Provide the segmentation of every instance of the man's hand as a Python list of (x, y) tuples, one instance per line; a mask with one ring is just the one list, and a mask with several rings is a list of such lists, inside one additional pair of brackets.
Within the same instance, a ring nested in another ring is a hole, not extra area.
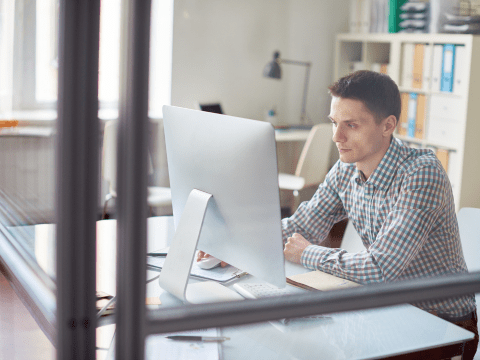
[[(211, 256), (212, 255), (207, 254), (204, 252), (199, 250), (197, 254), (197, 262), (205, 258), (207, 258)], [(222, 267), (224, 267), (228, 265), (226, 262), (222, 261), (220, 265)]]
[(308, 246), (312, 244), (301, 235), (295, 232), (292, 236), (287, 239), (287, 243), (285, 245), (284, 251), (285, 259), (292, 262), (296, 263), (301, 264), (301, 256), (304, 250)]

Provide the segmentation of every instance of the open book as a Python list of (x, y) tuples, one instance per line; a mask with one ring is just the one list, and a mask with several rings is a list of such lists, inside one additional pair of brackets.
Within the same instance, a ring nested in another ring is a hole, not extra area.
[(357, 287), (361, 285), (352, 281), (348, 280), (332, 275), (326, 273), (318, 270), (310, 272), (294, 275), (287, 277), (287, 283), (304, 289), (311, 290), (318, 290), (322, 291), (335, 290), (344, 288)]

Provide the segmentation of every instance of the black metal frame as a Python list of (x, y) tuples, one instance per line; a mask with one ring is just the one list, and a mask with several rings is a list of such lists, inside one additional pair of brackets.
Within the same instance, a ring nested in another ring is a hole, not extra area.
[(96, 315), (96, 223), (98, 197), (97, 195), (99, 147), (98, 94), (98, 73), (100, 0), (60, 0), (58, 121), (56, 181), (58, 193), (56, 201), (57, 237), (57, 359), (86, 359), (95, 357)]
[(116, 357), (120, 359), (144, 359), (145, 330), (146, 252), (146, 230), (147, 206), (148, 110), (149, 50), (151, 1), (124, 0), (122, 8), (122, 22), (120, 74), (119, 116), (117, 156), (118, 211), (117, 234), (117, 264)]

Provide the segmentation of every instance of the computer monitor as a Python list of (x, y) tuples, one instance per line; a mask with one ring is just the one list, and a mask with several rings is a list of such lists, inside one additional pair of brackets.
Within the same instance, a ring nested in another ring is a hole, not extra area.
[[(174, 218), (176, 233), (161, 274), (164, 278), (162, 288), (168, 287), (165, 282), (175, 285), (180, 279), (172, 279), (178, 275), (180, 265), (176, 264), (170, 275), (164, 274), (169, 258), (189, 259), (188, 273), (193, 259), (192, 246), (204, 251), (250, 274), (278, 287), (286, 285), (282, 237), (275, 136), (274, 128), (271, 123), (170, 106), (163, 106), (164, 128)], [(176, 255), (170, 254), (175, 246)]]
[(220, 103), (199, 103), (198, 105), (199, 109), (203, 111), (215, 113), (219, 114), (223, 114), (223, 111)]

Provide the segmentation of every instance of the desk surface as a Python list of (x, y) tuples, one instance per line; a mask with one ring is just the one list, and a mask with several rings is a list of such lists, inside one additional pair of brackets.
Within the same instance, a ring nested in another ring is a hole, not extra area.
[[(472, 333), (425, 312), (409, 304), (370, 310), (331, 314), (331, 319), (326, 319), (312, 325), (293, 325), (289, 327), (274, 327), (269, 323), (223, 328), (222, 334), (232, 339), (222, 344), (223, 359), (310, 359), (314, 358), (335, 359), (350, 359), (379, 358), (443, 346), (462, 342), (473, 337)], [(173, 226), (171, 218), (159, 217), (148, 219), (148, 248), (152, 250), (168, 246), (173, 233)], [(286, 267), (287, 276), (309, 271), (301, 266), (287, 262)], [(163, 291), (158, 285), (158, 281), (147, 284), (147, 296), (159, 296)], [(237, 281), (258, 281), (250, 275)], [(156, 272), (150, 272), (147, 278), (151, 278)]]
[(310, 130), (298, 129), (276, 129), (275, 132), (275, 138), (277, 142), (297, 142), (306, 141), (310, 132)]
[[(460, 343), (472, 338), (474, 334), (407, 304), (397, 306), (361, 311), (348, 312), (328, 315), (331, 319), (324, 319), (311, 325), (292, 325), (288, 327), (274, 327), (269, 323), (223, 328), (222, 333), (232, 339), (222, 344), (223, 359), (310, 359), (314, 358), (335, 359), (364, 359), (379, 358)], [(110, 293), (115, 295), (115, 268), (116, 220), (106, 220), (97, 222), (97, 289)], [(148, 240), (147, 251), (151, 251), (167, 246), (173, 235), (173, 222), (171, 217), (148, 218)], [(111, 343), (114, 325), (101, 327), (97, 333), (97, 346), (106, 347)], [(156, 280), (147, 284), (147, 296), (161, 296), (162, 290)], [(51, 237), (54, 231), (35, 231), (35, 241), (43, 243), (52, 243), (39, 237)], [(287, 263), (286, 269), (287, 275), (309, 271), (298, 265)], [(147, 280), (159, 274), (148, 270)], [(255, 281), (250, 275), (237, 281)], [(148, 306), (154, 308), (159, 306)]]

